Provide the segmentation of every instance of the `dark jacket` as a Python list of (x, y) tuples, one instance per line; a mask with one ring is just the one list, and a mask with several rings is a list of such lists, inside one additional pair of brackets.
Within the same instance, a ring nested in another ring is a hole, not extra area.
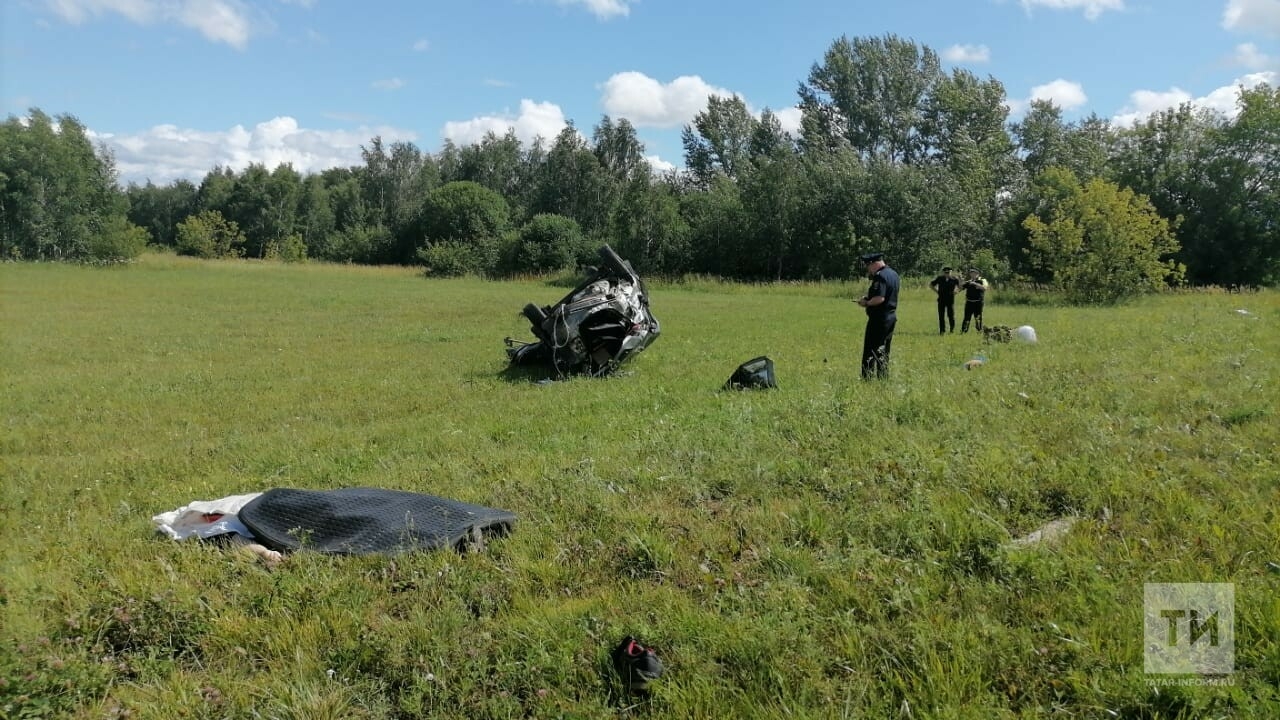
[(895, 314), (898, 301), (900, 279), (897, 273), (892, 268), (885, 266), (877, 271), (872, 277), (871, 285), (866, 296), (869, 299), (876, 297), (885, 297), (885, 302), (875, 306), (865, 307), (868, 317), (883, 317)]
[(966, 280), (962, 286), (965, 290), (966, 294), (966, 302), (974, 303), (981, 302), (985, 299), (985, 294), (987, 287), (987, 282), (983, 277), (979, 277), (975, 280)]
[(960, 284), (959, 278), (955, 276), (939, 275), (929, 283), (929, 287), (937, 289), (937, 299), (940, 301), (952, 301)]

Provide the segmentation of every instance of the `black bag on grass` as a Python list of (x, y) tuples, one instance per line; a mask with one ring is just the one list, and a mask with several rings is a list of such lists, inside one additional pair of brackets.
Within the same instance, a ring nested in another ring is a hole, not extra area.
[(755, 388), (768, 389), (777, 387), (773, 361), (764, 355), (741, 364), (724, 385), (724, 389), (744, 389)]

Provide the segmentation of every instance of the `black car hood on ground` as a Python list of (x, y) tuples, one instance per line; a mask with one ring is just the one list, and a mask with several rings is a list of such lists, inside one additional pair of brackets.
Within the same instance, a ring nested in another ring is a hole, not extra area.
[(559, 302), (551, 306), (526, 305), (522, 313), (530, 322), (536, 342), (524, 343), (506, 338), (507, 352), (511, 363), (519, 365), (547, 365), (559, 376), (578, 374), (601, 376), (611, 372), (632, 355), (648, 347), (660, 335), (660, 324), (650, 311), (647, 288), (629, 263), (606, 245), (599, 249), (601, 263), (585, 280)]

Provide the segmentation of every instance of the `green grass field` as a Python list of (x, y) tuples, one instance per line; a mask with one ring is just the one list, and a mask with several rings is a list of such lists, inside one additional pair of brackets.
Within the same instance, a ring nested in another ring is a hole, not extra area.
[[(532, 281), (429, 280), (408, 269), (199, 261), (152, 255), (129, 267), (100, 269), (52, 264), (0, 264), (0, 363), (3, 409), (0, 571), (0, 718), (461, 718), (645, 716), (683, 718), (1280, 717), (1280, 486), (1277, 476), (1280, 295), (1203, 293), (1155, 296), (1113, 310), (988, 301), (987, 324), (1034, 325), (1039, 344), (985, 345), (977, 335), (937, 337), (932, 297), (919, 281), (904, 289), (891, 379), (866, 384), (857, 378), (863, 319), (852, 285), (733, 286), (704, 282), (650, 285), (663, 337), (615, 377), (539, 384), (507, 367), (502, 338), (532, 339), (519, 308), (558, 301), (565, 287)], [(273, 571), (242, 551), (155, 536), (150, 517), (192, 502), (279, 487), (332, 488), (350, 485), (419, 491), (512, 510), (521, 518), (514, 533), (477, 554), (438, 552), (388, 558), (295, 554)], [(1234, 583), (1234, 673), (1211, 684), (1159, 686), (1144, 671), (1144, 583)], [(623, 696), (607, 654), (628, 633), (655, 647), (668, 670), (649, 699)], [(719, 390), (738, 363), (764, 353), (775, 360), (781, 389), (758, 393)], [(1012, 550), (1007, 542), (1061, 516), (1079, 519), (1062, 541)], [(979, 352), (989, 361), (971, 372), (960, 366)]]

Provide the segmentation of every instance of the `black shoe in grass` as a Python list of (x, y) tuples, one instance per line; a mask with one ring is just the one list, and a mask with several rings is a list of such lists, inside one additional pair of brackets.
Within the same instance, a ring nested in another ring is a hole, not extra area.
[(647, 692), (649, 683), (659, 678), (664, 670), (663, 665), (651, 648), (647, 648), (629, 635), (615, 649), (612, 654), (612, 660), (627, 692), (643, 693)]

